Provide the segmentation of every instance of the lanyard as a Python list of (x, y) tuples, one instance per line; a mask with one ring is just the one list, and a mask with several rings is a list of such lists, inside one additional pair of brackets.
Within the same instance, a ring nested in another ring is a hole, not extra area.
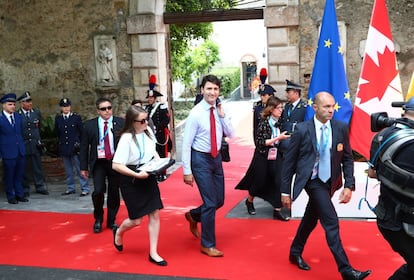
[(272, 131), (272, 136), (277, 137), (279, 134), (279, 130), (280, 132), (279, 128), (275, 127), (275, 123), (277, 122), (273, 121), (271, 120), (273, 119), (269, 118), (269, 121), (268, 121)]
[(138, 141), (136, 137), (136, 134), (134, 134), (133, 139), (138, 149), (139, 154), (138, 159), (139, 159), (139, 163), (140, 163), (142, 158), (143, 158), (145, 150), (145, 144), (144, 133), (142, 133), (142, 140), (143, 148), (142, 153), (138, 142)]

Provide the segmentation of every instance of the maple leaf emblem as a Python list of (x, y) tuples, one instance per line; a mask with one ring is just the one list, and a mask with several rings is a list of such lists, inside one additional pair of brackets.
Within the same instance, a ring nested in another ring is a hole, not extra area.
[(359, 85), (359, 90), (358, 97), (361, 98), (361, 103), (368, 101), (373, 98), (378, 97), (379, 100), (381, 100), (387, 88), (398, 73), (396, 65), (395, 53), (386, 48), (383, 54), (378, 53), (378, 66), (369, 55), (365, 55), (364, 62), (361, 74), (361, 78), (365, 82)]

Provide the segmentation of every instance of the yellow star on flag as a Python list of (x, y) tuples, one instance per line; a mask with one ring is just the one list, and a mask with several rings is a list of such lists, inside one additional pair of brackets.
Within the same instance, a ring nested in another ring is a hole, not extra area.
[(338, 54), (339, 52), (342, 56), (344, 52), (344, 51), (341, 45), (340, 47), (339, 45), (338, 50)]
[(335, 111), (338, 112), (341, 107), (341, 106), (338, 105), (340, 104), (336, 103), (334, 107)]
[(344, 98), (348, 100), (350, 100), (350, 92), (349, 91), (344, 93)]
[(332, 41), (331, 43), (330, 39), (326, 40), (324, 40), (325, 45), (323, 46), (326, 47), (330, 48), (331, 44), (332, 46)]

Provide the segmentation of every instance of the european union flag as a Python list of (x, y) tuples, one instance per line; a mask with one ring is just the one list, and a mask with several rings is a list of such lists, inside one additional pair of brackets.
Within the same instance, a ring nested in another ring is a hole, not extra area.
[(331, 93), (334, 97), (336, 102), (335, 106), (334, 119), (340, 120), (348, 123), (352, 114), (352, 105), (346, 76), (344, 67), (343, 56), (343, 50), (340, 43), (334, 0), (327, 0), (324, 11), (316, 56), (308, 94), (308, 105), (305, 119), (310, 119), (314, 116), (313, 103), (314, 97), (318, 92), (323, 91)]

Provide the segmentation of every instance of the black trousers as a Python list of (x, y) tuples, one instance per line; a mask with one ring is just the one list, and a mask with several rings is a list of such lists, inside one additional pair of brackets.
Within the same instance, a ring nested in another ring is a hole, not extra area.
[(291, 246), (290, 254), (295, 255), (301, 255), (304, 249), (305, 243), (316, 226), (318, 221), (319, 220), (325, 232), (327, 243), (335, 259), (339, 273), (347, 272), (353, 268), (350, 265), (342, 244), (339, 231), (339, 220), (335, 209), (331, 199), (329, 183), (324, 183), (318, 179), (309, 181), (305, 189), (309, 196), (309, 200), (303, 217), (301, 221), (295, 237)]
[(98, 221), (103, 222), (104, 210), (103, 210), (105, 195), (108, 185), (107, 200), (107, 225), (111, 225), (115, 222), (116, 216), (120, 206), (120, 194), (119, 190), (120, 184), (120, 174), (116, 172), (112, 169), (112, 161), (104, 159), (98, 159), (95, 164), (92, 176), (93, 176), (94, 190), (92, 194), (92, 198), (94, 209), (94, 218)]
[(405, 264), (395, 271), (393, 275), (388, 279), (392, 280), (410, 280), (414, 279), (414, 238), (407, 235), (403, 229), (396, 231), (389, 230), (382, 227), (379, 224), (378, 227), (383, 236), (391, 246), (393, 250), (402, 256), (406, 262)]

